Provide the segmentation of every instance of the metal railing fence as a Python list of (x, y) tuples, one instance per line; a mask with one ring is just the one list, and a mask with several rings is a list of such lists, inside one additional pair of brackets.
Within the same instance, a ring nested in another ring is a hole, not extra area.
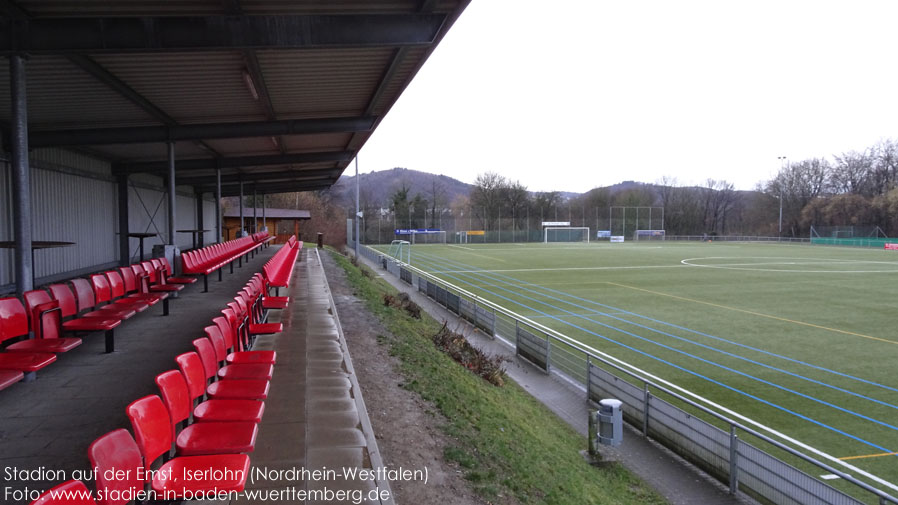
[[(760, 501), (777, 504), (820, 504), (851, 505), (872, 502), (898, 504), (898, 498), (854, 476), (861, 475), (893, 491), (898, 490), (897, 486), (803, 443), (799, 442), (640, 369), (602, 352), (410, 265), (399, 261), (367, 246), (361, 246), (360, 253), (365, 257), (493, 337), (502, 339), (514, 346), (518, 355), (547, 373), (556, 374), (581, 389), (591, 403), (608, 397), (620, 399), (625, 420), (647, 436), (661, 443), (727, 485), (732, 493), (741, 491)], [(762, 442), (802, 463), (837, 476), (850, 486), (851, 494), (842, 491), (743, 439), (748, 437)], [(696, 416), (696, 410), (727, 429), (722, 429)], [(785, 443), (760, 431), (774, 434), (790, 443)], [(675, 402), (693, 411), (676, 406)]]

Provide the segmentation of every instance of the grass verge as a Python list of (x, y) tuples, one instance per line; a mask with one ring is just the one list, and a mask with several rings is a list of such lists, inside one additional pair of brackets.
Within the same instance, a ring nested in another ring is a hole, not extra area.
[(476, 491), (491, 502), (516, 501), (525, 504), (659, 504), (665, 501), (627, 470), (616, 465), (599, 469), (589, 466), (577, 452), (586, 447), (586, 440), (511, 380), (503, 387), (497, 387), (469, 372), (435, 347), (430, 337), (440, 330), (442, 324), (425, 313), (420, 320), (383, 304), (383, 295), (398, 293), (393, 287), (375, 276), (365, 275), (344, 256), (333, 253), (335, 260), (346, 271), (348, 280), (370, 311), (378, 316), (391, 333), (383, 342), (399, 360), (406, 387), (434, 404), (445, 417), (444, 430), (456, 444), (445, 449), (444, 456), (460, 465)]

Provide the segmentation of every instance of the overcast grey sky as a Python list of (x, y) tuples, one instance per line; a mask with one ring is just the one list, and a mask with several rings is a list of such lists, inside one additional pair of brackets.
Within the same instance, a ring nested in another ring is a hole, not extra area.
[(701, 183), (708, 178), (724, 179), (745, 190), (772, 177), (780, 166), (778, 155), (796, 160), (864, 149), (885, 138), (898, 138), (898, 66), (896, 62), (897, 0), (707, 0), (651, 0), (633, 1), (577, 0), (473, 0), (360, 153), (360, 169), (363, 173), (399, 167), (445, 174), (469, 183), (484, 171), (495, 171), (536, 191), (582, 191), (627, 180), (655, 182), (666, 175), (683, 184)]

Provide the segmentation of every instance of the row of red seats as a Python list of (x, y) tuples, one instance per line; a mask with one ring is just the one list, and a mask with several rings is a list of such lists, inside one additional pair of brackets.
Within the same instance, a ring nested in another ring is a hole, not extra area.
[(260, 231), (252, 234), (253, 240), (258, 243), (268, 246), (270, 242), (274, 241), (277, 237), (270, 235), (268, 231)]
[[(277, 333), (283, 330), (282, 323), (265, 323), (265, 303), (270, 300), (264, 275), (257, 273), (209, 326), (204, 328), (205, 337), (192, 341), (195, 350), (175, 356), (177, 368), (159, 374), (155, 379), (160, 394), (145, 396), (131, 403), (126, 409), (134, 436), (126, 429), (114, 430), (95, 440), (88, 449), (89, 460), (96, 473), (96, 501), (81, 481), (74, 480), (63, 483), (44, 493), (31, 505), (49, 505), (67, 503), (118, 505), (128, 502), (128, 497), (148, 486), (159, 497), (182, 499), (243, 490), (250, 467), (249, 452), (253, 452), (277, 357), (275, 351), (249, 351), (253, 336), (265, 333)], [(116, 474), (112, 469), (156, 468), (155, 472)], [(84, 498), (80, 501), (65, 500), (66, 493), (74, 493)], [(217, 477), (183, 480), (185, 475)]]
[(291, 280), (296, 259), (301, 251), (303, 242), (297, 240), (295, 235), (289, 238), (287, 242), (263, 267), (263, 271), (269, 287), (277, 288), (288, 286)]
[(233, 274), (233, 261), (238, 260), (238, 266), (242, 267), (243, 258), (250, 254), (254, 254), (255, 250), (262, 246), (262, 241), (268, 236), (268, 232), (259, 232), (252, 235), (190, 251), (185, 252), (181, 254), (182, 268), (184, 274), (203, 275), (204, 283), (204, 292), (208, 292), (208, 274), (219, 271), (219, 281), (223, 280), (221, 268), (230, 264), (230, 270)]
[(54, 362), (57, 354), (67, 352), (82, 344), (82, 339), (75, 337), (63, 337), (65, 333), (104, 331), (106, 336), (106, 352), (114, 352), (114, 330), (124, 321), (162, 301), (164, 316), (169, 314), (168, 300), (170, 293), (179, 291), (197, 279), (168, 277), (171, 267), (165, 258), (150, 260), (98, 274), (91, 275), (90, 279), (78, 278), (70, 280), (71, 285), (64, 283), (49, 285), (49, 292), (39, 289), (24, 293), (24, 303), (15, 297), (0, 298), (0, 343), (16, 340), (0, 351), (0, 390), (22, 380), (34, 380), (36, 372)]

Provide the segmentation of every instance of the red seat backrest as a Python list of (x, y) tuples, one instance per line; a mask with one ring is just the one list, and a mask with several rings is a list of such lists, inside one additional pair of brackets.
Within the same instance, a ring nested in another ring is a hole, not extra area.
[(135, 493), (143, 490), (144, 482), (138, 479), (138, 469), (143, 465), (140, 450), (128, 431), (124, 429), (117, 429), (102, 436), (94, 441), (88, 448), (88, 457), (92, 468), (96, 470), (95, 480), (100, 505), (122, 505), (129, 502), (129, 496), (134, 497)]
[(139, 287), (137, 279), (135, 274), (133, 270), (129, 267), (121, 267), (118, 269), (124, 283), (124, 289), (126, 293), (130, 293), (137, 292)]
[(29, 329), (28, 324), (28, 318), (24, 307), (18, 298), (12, 297), (0, 299), (0, 342), (28, 334)]
[(62, 314), (58, 302), (50, 298), (49, 294), (45, 291), (39, 289), (27, 292), (23, 294), (31, 328), (35, 335), (35, 338), (61, 338), (61, 327)]
[(224, 336), (222, 334), (217, 325), (204, 327), (204, 332), (211, 343), (215, 352), (216, 360), (220, 363), (225, 361), (227, 357), (227, 349)]
[(109, 271), (105, 273), (110, 288), (111, 298), (116, 299), (124, 296), (126, 293), (124, 281), (120, 273), (116, 271)]
[[(212, 319), (213, 323), (218, 327), (221, 334), (224, 338), (226, 346), (229, 349), (238, 350), (236, 334), (236, 328), (232, 327), (231, 321), (236, 321), (236, 316), (229, 319), (225, 316), (219, 316)], [(228, 311), (234, 313), (229, 309), (225, 309), (221, 312)]]
[(205, 395), (206, 379), (202, 361), (196, 352), (189, 352), (177, 356), (176, 361), (183, 376), (187, 384), (188, 390), (191, 400), (194, 400)]
[(94, 307), (96, 303), (94, 292), (90, 284), (86, 279), (80, 278), (70, 280), (72, 284), (78, 304), (79, 311), (83, 311)]
[(180, 372), (175, 370), (171, 370), (156, 376), (155, 381), (160, 390), (164, 404), (168, 410), (171, 423), (172, 434), (173, 440), (176, 436), (177, 428), (177, 424), (188, 419), (190, 415), (192, 403), (188, 390), (186, 381)]
[(96, 303), (101, 303), (108, 302), (112, 299), (110, 286), (107, 278), (101, 274), (92, 274), (90, 280), (95, 296)]
[(201, 338), (192, 341), (192, 343), (202, 362), (205, 375), (207, 380), (216, 377), (219, 368), (211, 342), (208, 338)]
[(160, 258), (160, 260), (165, 270), (167, 276), (172, 276), (174, 272), (172, 267), (170, 263), (167, 258), (168, 257), (162, 257), (164, 258)]
[(229, 302), (229, 307), (221, 311), (228, 322), (229, 326), (233, 329), (232, 333), (236, 347), (229, 344), (229, 347), (232, 347), (238, 351), (244, 350), (245, 347), (244, 338), (248, 332), (243, 320), (236, 315), (236, 302)]
[(46, 491), (29, 505), (97, 505), (84, 483), (79, 480), (70, 480), (54, 487)]
[(172, 444), (172, 430), (168, 412), (162, 400), (157, 395), (150, 395), (132, 402), (126, 409), (126, 414), (131, 422), (138, 448), (143, 456), (145, 469), (149, 470), (156, 459), (169, 451)]
[(75, 297), (68, 285), (64, 284), (54, 284), (49, 286), (50, 293), (53, 298), (58, 301), (61, 310), (61, 314), (63, 318), (72, 316), (78, 313), (78, 308), (76, 304)]
[(152, 285), (158, 282), (157, 275), (156, 271), (151, 262), (151, 261), (147, 260), (140, 263), (140, 265), (148, 275), (150, 281)]

